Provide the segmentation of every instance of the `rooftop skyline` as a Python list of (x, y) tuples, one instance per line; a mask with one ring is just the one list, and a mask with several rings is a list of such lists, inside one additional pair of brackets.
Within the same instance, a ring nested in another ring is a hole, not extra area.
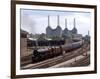
[[(43, 10), (25, 9), (21, 9), (21, 29), (22, 29), (29, 32), (30, 33), (37, 34), (35, 33), (39, 34), (42, 33), (46, 33), (46, 28), (48, 25), (48, 15), (49, 17), (49, 26), (54, 29), (57, 27), (58, 23), (57, 15), (58, 16), (59, 14), (59, 24), (63, 31), (66, 26), (68, 26), (66, 27), (70, 30), (72, 30), (74, 26), (74, 17), (75, 19), (75, 27), (77, 28), (78, 32), (78, 34), (86, 35), (90, 29), (91, 24), (90, 22), (91, 18), (90, 14), (91, 15), (90, 13), (81, 12), (77, 12), (61, 11), (53, 11)], [(65, 18), (67, 20), (67, 24), (65, 27)]]

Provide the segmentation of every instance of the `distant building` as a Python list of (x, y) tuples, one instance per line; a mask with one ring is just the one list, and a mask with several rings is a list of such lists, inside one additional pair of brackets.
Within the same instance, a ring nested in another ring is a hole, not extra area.
[(84, 40), (88, 43), (90, 43), (90, 40), (91, 38), (89, 34), (89, 30), (88, 33), (88, 34), (84, 36)]
[(58, 18), (58, 22), (57, 20), (58, 24), (57, 27), (54, 29), (53, 30), (50, 26), (50, 22), (49, 17), (48, 15), (48, 28), (47, 26), (46, 31), (47, 37), (52, 37), (50, 38), (55, 37), (61, 37), (62, 35), (62, 29), (59, 24), (59, 15)]
[(27, 34), (29, 33), (21, 29), (21, 30), (20, 33), (21, 31), (20, 35), (21, 39), (20, 37), (20, 42), (21, 54), (20, 53), (21, 57), (27, 56)]
[(82, 39), (82, 34), (74, 34), (73, 37), (73, 39)]
[[(58, 21), (57, 19), (58, 24), (56, 28), (54, 29), (53, 30), (50, 26), (50, 17), (48, 15), (48, 27), (46, 29), (46, 33), (47, 37), (52, 38), (62, 38), (60, 37), (65, 38), (71, 38), (77, 36), (78, 38), (79, 35), (77, 35), (77, 31), (75, 19), (74, 17), (74, 23), (73, 24), (74, 26), (72, 30), (68, 30), (67, 25), (67, 19), (65, 19), (65, 29), (63, 31), (61, 27), (60, 28), (59, 19), (59, 15), (58, 17)], [(80, 37), (81, 37), (82, 36), (80, 36)]]
[(43, 32), (42, 35), (41, 33), (37, 40), (40, 41), (45, 41), (46, 40), (46, 36)]
[(35, 36), (31, 33), (29, 34), (28, 32), (27, 37), (28, 38), (33, 38)]

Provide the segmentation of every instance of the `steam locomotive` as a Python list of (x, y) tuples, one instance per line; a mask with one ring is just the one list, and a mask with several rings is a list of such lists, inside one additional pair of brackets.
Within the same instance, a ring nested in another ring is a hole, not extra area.
[(39, 62), (44, 60), (58, 56), (63, 54), (63, 51), (65, 51), (65, 53), (69, 52), (76, 49), (81, 47), (83, 45), (84, 41), (82, 40), (78, 40), (80, 41), (77, 41), (67, 45), (63, 45), (55, 46), (50, 48), (40, 49), (36, 49), (33, 51), (32, 60), (33, 63)]

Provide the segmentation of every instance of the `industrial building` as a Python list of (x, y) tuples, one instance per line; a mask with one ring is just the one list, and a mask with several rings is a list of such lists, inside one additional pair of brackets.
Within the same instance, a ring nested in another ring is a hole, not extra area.
[(59, 14), (57, 17), (57, 27), (54, 29), (51, 28), (50, 21), (50, 16), (48, 16), (48, 25), (46, 29), (46, 34), (48, 38), (55, 38), (53, 37), (58, 38), (71, 38), (77, 36), (78, 39), (78, 35), (80, 37), (81, 36), (82, 38), (82, 35), (80, 33), (79, 35), (76, 27), (76, 21), (74, 17), (73, 27), (74, 26), (72, 30), (69, 30), (67, 27), (67, 19), (65, 19), (65, 29), (63, 31), (60, 25), (60, 21), (59, 23), (60, 19)]

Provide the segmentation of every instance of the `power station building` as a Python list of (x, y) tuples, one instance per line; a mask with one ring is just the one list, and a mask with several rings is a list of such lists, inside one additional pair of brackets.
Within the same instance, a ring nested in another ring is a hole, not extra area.
[(77, 34), (76, 24), (75, 19), (74, 17), (74, 23), (73, 24), (74, 26), (72, 30), (68, 30), (67, 25), (67, 19), (65, 19), (65, 29), (63, 31), (60, 25), (59, 18), (59, 14), (57, 17), (57, 27), (54, 29), (51, 28), (50, 23), (50, 16), (48, 16), (48, 25), (46, 29), (46, 33), (47, 37), (51, 38), (56, 37), (57, 38), (61, 37), (68, 38), (75, 37), (73, 36)]
[(58, 18), (58, 24), (56, 28), (54, 29), (53, 30), (50, 26), (50, 19), (48, 15), (48, 27), (46, 29), (46, 33), (48, 37), (61, 37), (62, 35), (62, 29), (59, 24), (59, 15)]

